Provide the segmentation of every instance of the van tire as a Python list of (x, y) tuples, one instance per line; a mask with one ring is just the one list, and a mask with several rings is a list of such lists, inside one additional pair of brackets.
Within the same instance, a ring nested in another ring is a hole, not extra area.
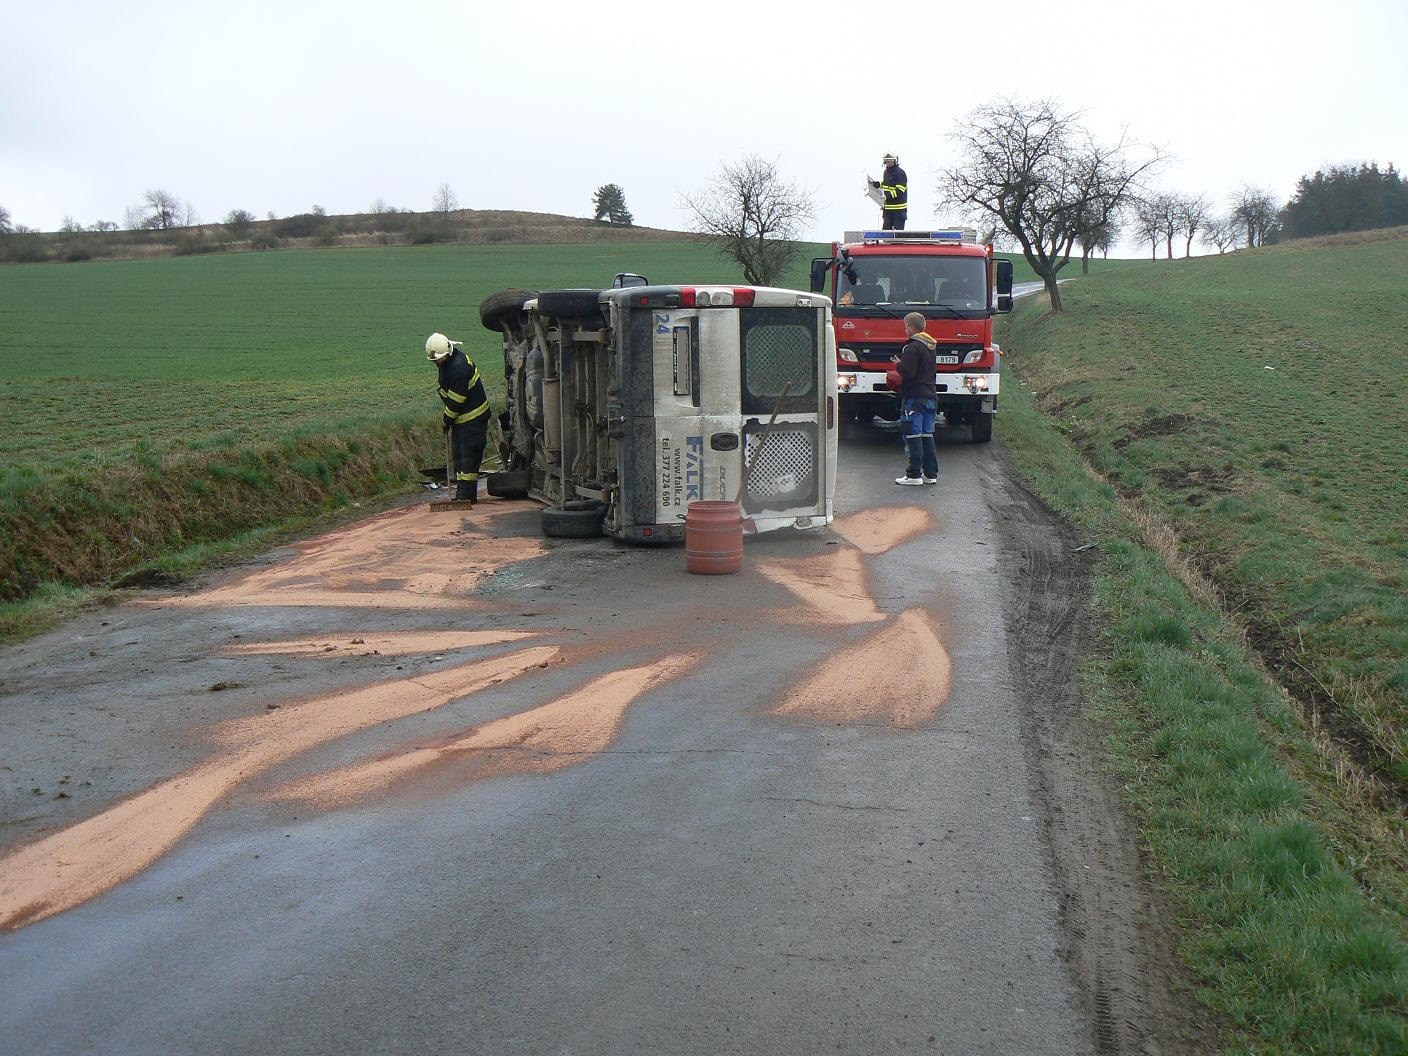
[(525, 303), (538, 296), (537, 291), (514, 288), (510, 288), (491, 294), (481, 302), (480, 309), (481, 322), (486, 329), (502, 333), (506, 319), (521, 312)]
[(551, 538), (582, 539), (597, 538), (603, 535), (606, 507), (604, 503), (589, 501), (567, 503), (565, 508), (547, 507), (541, 511), (542, 519), (541, 523), (543, 534)]
[(992, 440), (994, 412), (976, 412), (971, 415), (971, 430), (972, 440), (976, 443), (986, 443)]
[(605, 321), (598, 298), (602, 291), (598, 289), (568, 289), (564, 290), (543, 291), (538, 297), (538, 310), (541, 315), (564, 320), (604, 325)]
[(531, 481), (531, 470), (524, 469), (495, 472), (488, 475), (486, 489), (489, 495), (502, 498), (519, 499), (527, 497)]

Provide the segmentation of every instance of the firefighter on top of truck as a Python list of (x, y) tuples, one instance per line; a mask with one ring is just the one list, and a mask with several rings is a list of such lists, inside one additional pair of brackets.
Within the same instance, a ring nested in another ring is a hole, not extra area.
[(882, 230), (904, 230), (907, 217), (907, 175), (899, 165), (897, 156), (891, 153), (883, 157), (884, 171), (880, 181), (871, 180), (871, 186), (879, 188), (883, 195), (882, 212)]

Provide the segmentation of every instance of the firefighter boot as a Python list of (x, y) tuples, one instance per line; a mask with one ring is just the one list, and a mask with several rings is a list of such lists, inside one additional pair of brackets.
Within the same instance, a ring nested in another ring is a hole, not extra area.
[(459, 480), (456, 484), (456, 491), (454, 497), (456, 501), (468, 501), (472, 503), (477, 502), (477, 498), (478, 482)]

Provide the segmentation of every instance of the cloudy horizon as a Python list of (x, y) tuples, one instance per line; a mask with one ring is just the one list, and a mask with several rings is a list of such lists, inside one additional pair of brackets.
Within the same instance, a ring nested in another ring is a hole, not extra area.
[(453, 187), (461, 207), (590, 216), (592, 191), (609, 181), (621, 185), (638, 225), (687, 228), (681, 196), (703, 186), (722, 162), (757, 153), (814, 193), (819, 210), (808, 236), (822, 242), (877, 219), (861, 188), (885, 151), (897, 151), (910, 177), (912, 229), (955, 220), (936, 204), (937, 173), (956, 156), (950, 135), (972, 108), (1000, 97), (1056, 98), (1107, 141), (1127, 128), (1132, 138), (1169, 156), (1153, 182), (1161, 190), (1210, 196), (1218, 207), (1243, 183), (1263, 187), (1284, 202), (1299, 177), (1329, 163), (1406, 163), (1408, 124), (1399, 111), (1408, 83), (1398, 51), (1408, 32), (1408, 11), (1385, 2), (1348, 2), (1330, 18), (1307, 3), (1284, 3), (1273, 17), (1204, 1), (1139, 10), (1101, 0), (1055, 9), (1025, 1), (1005, 6), (1006, 24), (968, 33), (965, 10), (945, 6), (906, 11), (899, 33), (879, 15), (835, 3), (767, 9), (729, 2), (662, 15), (634, 5), (588, 12), (578, 5), (539, 3), (527, 13), (473, 4), (412, 3), (394, 13), (368, 3), (216, 5), (204, 10), (151, 0), (118, 10), (95, 3), (56, 3), (14, 12), (0, 123), (0, 201), (16, 223), (55, 231), (65, 220), (118, 222), (149, 187), (173, 191), (205, 222), (220, 222), (231, 209), (286, 216), (320, 206), (331, 213), (366, 212), (374, 200), (420, 212), (441, 183)]

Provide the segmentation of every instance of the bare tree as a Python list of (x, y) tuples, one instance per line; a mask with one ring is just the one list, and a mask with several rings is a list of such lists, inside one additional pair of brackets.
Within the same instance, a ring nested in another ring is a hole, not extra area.
[(383, 198), (378, 197), (371, 204), (369, 208), (369, 213), (374, 216), (380, 216), (396, 212), (395, 208), (388, 205)]
[(7, 235), (13, 233), (14, 229), (11, 215), (8, 209), (0, 204), (0, 235)]
[(1120, 217), (1111, 215), (1102, 222), (1093, 222), (1083, 225), (1078, 235), (1081, 252), (1081, 262), (1082, 274), (1088, 274), (1090, 257), (1097, 251), (1107, 258), (1109, 252), (1119, 240), (1121, 228)]
[(1176, 216), (1178, 228), (1185, 241), (1185, 258), (1191, 257), (1191, 246), (1196, 235), (1212, 218), (1212, 204), (1205, 195), (1184, 195), (1176, 198)]
[(108, 233), (118, 230), (118, 224), (112, 221), (98, 220), (91, 225), (88, 230), (95, 233)]
[(1140, 240), (1151, 242), (1151, 260), (1156, 260), (1158, 244), (1161, 235), (1164, 210), (1158, 193), (1137, 197), (1130, 203), (1130, 233)]
[(201, 220), (193, 204), (189, 201), (183, 206), (181, 217), (181, 226), (188, 227), (200, 226)]
[(446, 182), (437, 187), (432, 198), (432, 210), (442, 214), (448, 214), (458, 208), (458, 199), (450, 185)]
[(83, 225), (70, 215), (65, 215), (62, 223), (59, 229), (59, 233), (68, 234), (75, 234), (83, 232)]
[(1269, 191), (1249, 185), (1244, 186), (1231, 197), (1231, 218), (1245, 230), (1248, 248), (1265, 244), (1265, 240), (1275, 227), (1279, 208), (1276, 200)]
[(160, 189), (149, 189), (143, 193), (142, 203), (147, 211), (141, 226), (161, 230), (166, 230), (175, 227), (181, 210), (180, 200), (174, 193)]
[(683, 196), (682, 205), (691, 213), (691, 229), (705, 236), (723, 255), (739, 264), (749, 285), (775, 285), (802, 250), (799, 240), (816, 215), (812, 192), (780, 175), (775, 163), (755, 155), (747, 155), (735, 163), (724, 163), (703, 191)]
[(1179, 228), (1179, 200), (1176, 195), (1169, 193), (1162, 193), (1153, 198), (1153, 205), (1156, 210), (1160, 235), (1165, 240), (1166, 259), (1173, 260), (1173, 239)]
[(1240, 239), (1240, 224), (1229, 215), (1214, 215), (1204, 224), (1201, 241), (1216, 248), (1220, 254), (1236, 248)]
[(1063, 112), (1053, 100), (1030, 102), (1010, 99), (978, 107), (965, 117), (952, 137), (960, 145), (960, 162), (940, 175), (939, 197), (973, 215), (990, 216), (1016, 238), (1029, 265), (1044, 281), (1053, 314), (1062, 310), (1057, 274), (1069, 261), (1073, 245), (1083, 232), (1091, 236), (1114, 218), (1130, 196), (1135, 180), (1157, 162), (1157, 153), (1143, 161), (1130, 160), (1130, 147), (1125, 137), (1112, 144), (1099, 144), (1079, 123), (1079, 114)]

